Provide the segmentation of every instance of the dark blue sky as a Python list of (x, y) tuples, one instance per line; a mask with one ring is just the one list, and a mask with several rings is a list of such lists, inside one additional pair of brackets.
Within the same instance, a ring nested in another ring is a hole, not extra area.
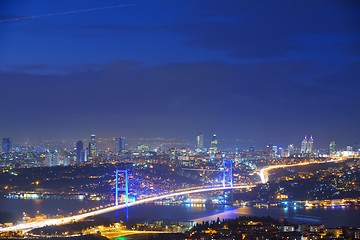
[[(242, 149), (252, 144), (261, 148), (268, 143), (283, 145), (291, 143), (299, 144), (304, 134), (312, 134), (318, 147), (326, 146), (333, 138), (341, 145), (353, 144), (360, 139), (360, 2), (356, 1), (243, 1), (181, 0), (177, 1), (137, 0), (104, 1), (100, 0), (8, 1), (0, 0), (0, 89), (1, 114), (0, 123), (0, 137), (8, 136), (19, 139), (40, 137), (47, 138), (83, 138), (93, 133), (105, 137), (120, 135), (131, 137), (176, 137), (194, 140), (196, 133), (202, 132), (209, 136), (215, 133), (231, 142), (234, 138)], [(26, 17), (39, 16), (32, 19)]]

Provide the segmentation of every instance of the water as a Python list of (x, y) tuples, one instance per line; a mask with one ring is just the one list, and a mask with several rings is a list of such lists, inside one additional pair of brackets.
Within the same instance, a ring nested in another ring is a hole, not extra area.
[[(166, 220), (183, 221), (188, 221), (192, 220), (198, 222), (216, 220), (218, 216), (221, 220), (226, 219), (235, 218), (241, 216), (270, 216), (275, 219), (283, 217), (289, 221), (297, 223), (304, 222), (315, 224), (323, 224), (327, 227), (336, 227), (347, 226), (360, 228), (360, 208), (353, 207), (337, 208), (278, 208), (231, 207), (229, 206), (201, 206), (196, 207), (188, 205), (167, 206), (155, 205), (140, 205), (129, 208), (128, 213), (130, 219)], [(71, 212), (75, 213), (83, 208), (87, 209), (106, 204), (108, 202), (90, 201), (66, 200), (40, 199), (36, 200), (10, 199), (0, 198), (0, 211), (5, 212), (12, 212), (14, 215), (21, 216), (25, 211), (27, 215), (33, 216), (38, 212), (53, 215), (60, 214), (65, 215)], [(125, 209), (106, 214), (106, 216), (113, 217), (123, 221), (125, 220)]]
[(230, 211), (221, 213), (206, 217), (195, 219), (196, 222), (200, 223), (203, 221), (207, 221), (216, 220), (218, 216), (221, 219), (230, 219), (235, 218), (241, 216), (269, 216), (275, 219), (286, 218), (289, 222), (296, 223), (323, 224), (329, 228), (334, 228), (338, 227), (345, 226), (360, 228), (360, 207), (349, 207), (343, 208), (339, 207), (333, 208), (264, 208), (244, 207), (240, 207)]

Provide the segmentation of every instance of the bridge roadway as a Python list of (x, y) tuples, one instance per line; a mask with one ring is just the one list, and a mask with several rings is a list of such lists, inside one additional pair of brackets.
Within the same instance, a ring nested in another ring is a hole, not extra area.
[[(50, 225), (61, 225), (97, 215), (103, 214), (117, 210), (125, 208), (127, 204), (122, 204), (105, 208), (86, 213), (79, 214), (67, 217), (52, 219), (40, 220), (40, 221), (24, 223), (4, 228), (0, 228), (0, 232), (17, 231), (22, 231), (26, 232), (36, 228), (38, 228)], [(197, 193), (212, 191), (218, 191), (234, 189), (238, 189), (251, 188), (256, 185), (241, 185), (243, 186), (223, 187), (200, 188), (192, 189), (184, 189), (171, 193), (158, 196), (148, 197), (150, 198), (143, 199), (128, 203), (128, 207), (150, 202), (167, 198), (190, 194)]]

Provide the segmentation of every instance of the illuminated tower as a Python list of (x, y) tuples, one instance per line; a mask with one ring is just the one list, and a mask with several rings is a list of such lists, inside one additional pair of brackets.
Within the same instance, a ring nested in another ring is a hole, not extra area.
[(301, 154), (305, 154), (306, 152), (307, 147), (308, 143), (308, 142), (306, 135), (302, 142), (301, 147)]
[(301, 147), (301, 153), (302, 155), (309, 154), (313, 153), (313, 138), (311, 135), (310, 139), (307, 139), (306, 135), (302, 142)]
[(52, 155), (49, 150), (47, 150), (45, 156), (45, 160), (46, 164), (48, 167), (52, 167), (53, 166)]
[(61, 165), (60, 160), (60, 156), (58, 150), (55, 150), (53, 154), (52, 155), (52, 162), (53, 166), (57, 166)]
[(307, 143), (307, 146), (306, 153), (313, 153), (313, 137), (311, 136)]
[(120, 151), (126, 150), (125, 149), (125, 137), (121, 137), (120, 140)]
[(293, 157), (295, 153), (295, 149), (294, 144), (289, 144), (287, 148), (287, 157)]
[(196, 138), (196, 150), (199, 151), (203, 151), (204, 149), (204, 135), (205, 134), (199, 133)]
[(10, 153), (12, 150), (12, 139), (10, 138), (3, 138), (2, 141), (2, 152), (5, 153)]
[(89, 145), (89, 156), (91, 157), (95, 157), (97, 153), (96, 141), (96, 137), (94, 133), (93, 135), (92, 133), (91, 138)]
[(76, 144), (76, 162), (78, 163), (82, 162), (81, 159), (81, 155), (83, 154), (81, 154), (84, 149), (84, 145), (82, 141), (80, 139)]
[(217, 152), (218, 148), (218, 142), (216, 134), (213, 134), (210, 147), (216, 152)]

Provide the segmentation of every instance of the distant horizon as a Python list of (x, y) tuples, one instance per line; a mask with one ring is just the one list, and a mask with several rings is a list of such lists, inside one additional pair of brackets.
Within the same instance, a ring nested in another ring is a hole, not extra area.
[[(182, 144), (190, 148), (195, 148), (196, 142), (196, 134), (192, 139), (184, 137), (164, 137), (158, 136), (154, 137), (146, 136), (124, 136), (120, 135), (108, 136), (104, 136), (95, 134), (97, 139), (107, 141), (109, 144), (116, 137), (125, 137), (126, 141), (126, 145), (130, 141), (132, 145), (141, 144), (149, 142), (149, 141), (164, 140), (163, 144), (166, 143), (176, 145), (180, 145)], [(240, 150), (248, 150), (250, 146), (255, 146), (255, 150), (265, 150), (267, 145), (271, 144), (286, 149), (288, 145), (293, 144), (295, 148), (301, 148), (301, 143), (304, 138), (304, 136), (296, 142), (291, 142), (283, 144), (275, 142), (271, 142), (261, 145), (254, 142), (247, 141), (235, 138), (230, 139), (228, 138), (222, 138), (218, 136), (219, 145), (221, 150), (229, 151), (229, 150), (233, 151), (237, 148)], [(75, 143), (80, 140), (87, 144), (90, 140), (90, 133), (89, 136), (76, 138), (77, 137), (59, 138), (54, 137), (50, 138), (27, 138), (25, 139), (9, 137), (10, 136), (1, 136), (0, 139), (7, 138), (11, 138), (14, 146), (26, 146), (26, 142), (33, 144), (37, 145), (44, 144), (48, 141), (49, 142), (59, 142), (63, 141), (67, 143), (65, 144)], [(354, 147), (357, 143), (359, 148), (360, 141), (356, 141), (352, 143), (346, 144), (340, 144), (336, 139), (332, 139), (325, 143), (320, 143), (315, 140), (317, 139), (313, 137), (314, 141), (314, 149), (324, 150), (329, 148), (329, 143), (335, 140), (337, 149), (344, 149), (348, 146)], [(205, 140), (205, 148), (209, 148), (212, 134), (208, 135), (204, 134)], [(180, 142), (174, 143), (169, 143), (169, 140), (175, 140)]]

